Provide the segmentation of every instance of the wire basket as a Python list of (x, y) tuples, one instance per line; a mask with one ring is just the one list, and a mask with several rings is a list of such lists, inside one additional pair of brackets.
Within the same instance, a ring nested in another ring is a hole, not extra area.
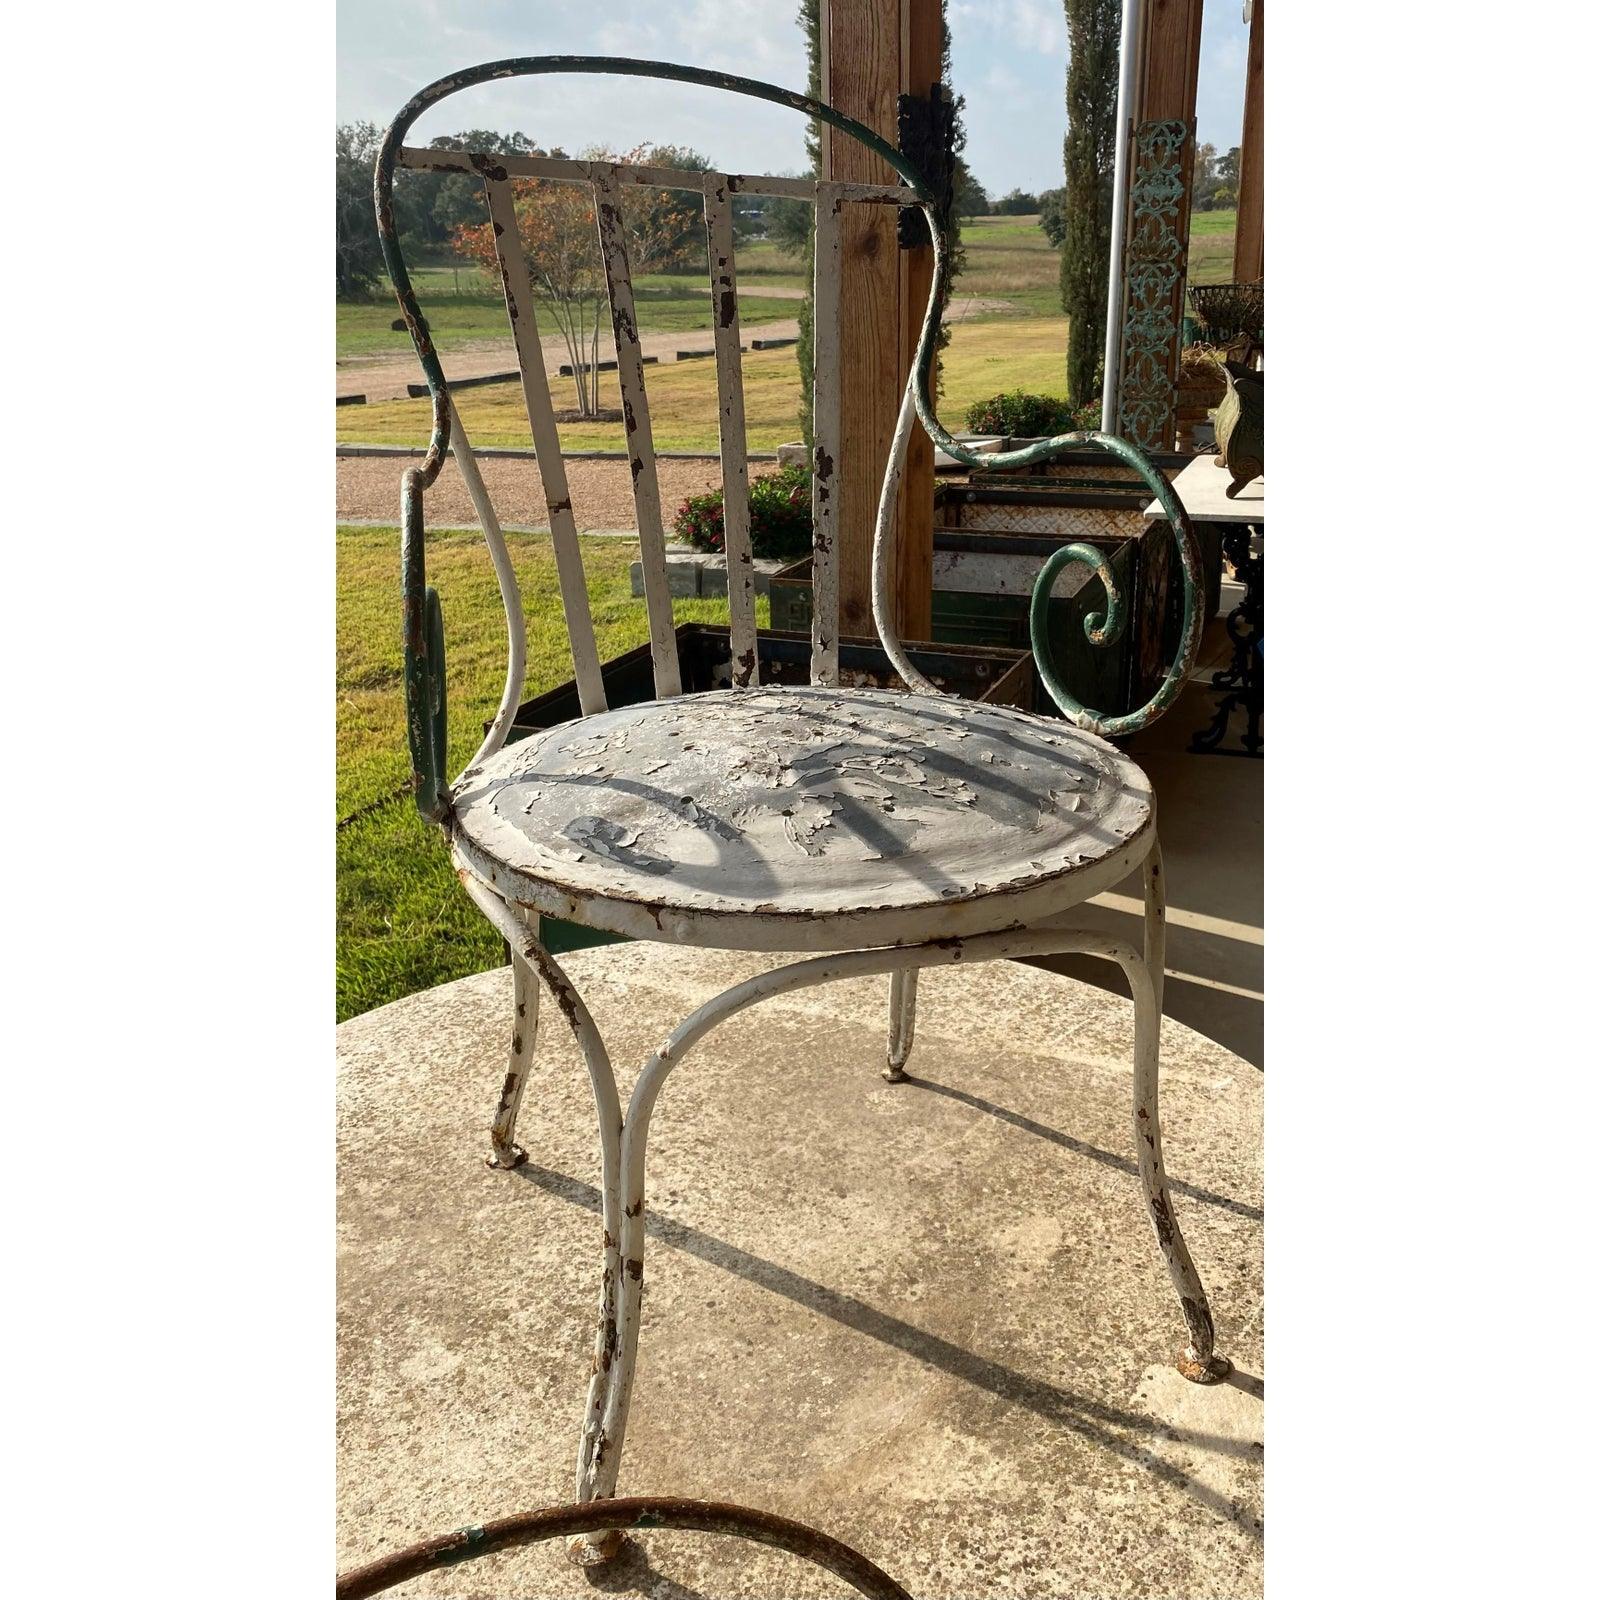
[(1262, 281), (1252, 283), (1237, 283), (1190, 286), (1189, 296), (1205, 332), (1206, 342), (1225, 348), (1244, 336), (1257, 350), (1264, 345), (1264, 289)]

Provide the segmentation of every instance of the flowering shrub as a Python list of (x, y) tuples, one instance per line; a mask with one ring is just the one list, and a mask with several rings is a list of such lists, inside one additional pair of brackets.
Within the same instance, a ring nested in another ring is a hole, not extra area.
[(1074, 410), (1064, 399), (1025, 393), (1019, 390), (993, 396), (970, 407), (965, 418), (968, 430), (977, 433), (1033, 438), (1050, 436), (1070, 431), (1099, 428), (1101, 404), (1097, 399)]
[[(809, 472), (801, 466), (789, 466), (751, 480), (749, 489), (752, 555), (793, 561), (810, 553), (813, 529)], [(675, 537), (700, 551), (722, 553), (725, 544), (723, 493), (721, 488), (686, 499), (673, 521)]]

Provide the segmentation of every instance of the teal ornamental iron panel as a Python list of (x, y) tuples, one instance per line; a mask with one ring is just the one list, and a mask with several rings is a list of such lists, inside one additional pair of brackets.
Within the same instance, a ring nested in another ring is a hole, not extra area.
[(1119, 427), (1123, 436), (1146, 449), (1171, 449), (1176, 421), (1176, 371), (1181, 342), (1182, 293), (1187, 243), (1184, 155), (1189, 133), (1187, 122), (1171, 119), (1142, 123), (1135, 132), (1135, 162), (1126, 250), (1122, 369), (1119, 390)]

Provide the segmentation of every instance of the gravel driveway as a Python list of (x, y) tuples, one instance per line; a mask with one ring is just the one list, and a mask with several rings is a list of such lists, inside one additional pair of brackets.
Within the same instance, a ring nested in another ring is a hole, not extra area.
[[(627, 461), (568, 460), (567, 472), (575, 521), (580, 532), (632, 529), (635, 523), (631, 473)], [(339, 521), (378, 521), (398, 524), (400, 481), (403, 471), (419, 457), (338, 457), (337, 462), (337, 514)], [(502, 522), (510, 526), (549, 527), (536, 461), (486, 457), (478, 462), (489, 493)], [(717, 457), (658, 460), (658, 473), (664, 524), (670, 537), (672, 519), (685, 498), (721, 484), (721, 468)], [(476, 526), (471, 503), (454, 460), (449, 459), (424, 500), (428, 526)], [(752, 474), (776, 470), (775, 462), (751, 463)]]

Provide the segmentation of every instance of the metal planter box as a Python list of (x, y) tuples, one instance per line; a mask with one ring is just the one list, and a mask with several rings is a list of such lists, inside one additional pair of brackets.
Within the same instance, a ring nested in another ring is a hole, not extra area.
[[(1035, 709), (1036, 683), (1031, 654), (1025, 649), (978, 647), (962, 644), (925, 644), (906, 647), (915, 665), (938, 687), (970, 699), (1028, 710)], [(686, 623), (675, 630), (685, 694), (730, 686), (731, 652), (728, 627)], [(811, 651), (808, 622), (806, 631), (758, 630), (757, 649), (760, 682), (802, 685), (809, 682)], [(656, 698), (649, 645), (642, 645), (601, 665), (601, 672), (608, 705), (613, 708), (643, 703)], [(508, 735), (508, 744), (580, 716), (576, 683), (571, 680), (520, 705)], [(845, 686), (904, 687), (878, 642), (844, 637), (839, 640), (840, 681)], [(555, 953), (620, 941), (619, 937), (547, 917), (542, 923), (542, 942)]]
[[(1087, 614), (1103, 609), (1103, 595), (1084, 567), (1070, 567), (1057, 584), (1050, 610), (1050, 630), (1056, 665), (1078, 701), (1110, 714), (1122, 714), (1146, 702), (1160, 682), (1178, 643), (1183, 602), (1170, 535), (1164, 522), (1146, 523), (1141, 512), (1150, 492), (1134, 471), (1098, 452), (1082, 452), (1024, 472), (974, 469), (966, 481), (941, 484), (936, 491), (933, 548), (932, 632), (936, 641), (1026, 649), (1031, 589), (1043, 561), (1064, 543), (1079, 542), (1104, 550), (1129, 604), (1129, 620), (1121, 638), (1109, 647), (1091, 647), (1083, 631)], [(773, 626), (801, 630), (810, 626), (810, 563), (802, 560), (779, 572), (770, 589)], [(1199, 525), (1207, 616), (1215, 613), (1220, 595), (1220, 543), (1213, 528)], [(1164, 469), (1180, 466), (1184, 457), (1157, 456)], [(1041, 696), (1040, 710), (1054, 710)]]
[[(934, 532), (932, 630), (936, 641), (948, 647), (1025, 650), (1029, 643), (1028, 615), (1032, 585), (1045, 559), (1066, 540), (1058, 537), (1033, 537), (937, 528)], [(1132, 706), (1132, 650), (1138, 631), (1130, 627), (1116, 644), (1103, 648), (1090, 647), (1082, 629), (1087, 613), (1104, 607), (1100, 586), (1090, 581), (1086, 568), (1074, 568), (1063, 574), (1050, 607), (1051, 633), (1056, 662), (1079, 701), (1116, 714)], [(810, 559), (787, 566), (772, 578), (769, 592), (774, 626), (797, 631), (809, 631), (812, 607)], [(1120, 537), (1080, 539), (1106, 549), (1113, 571), (1125, 593), (1137, 593), (1139, 570), (1136, 547)], [(1042, 695), (1036, 708), (1052, 714), (1054, 708)]]

